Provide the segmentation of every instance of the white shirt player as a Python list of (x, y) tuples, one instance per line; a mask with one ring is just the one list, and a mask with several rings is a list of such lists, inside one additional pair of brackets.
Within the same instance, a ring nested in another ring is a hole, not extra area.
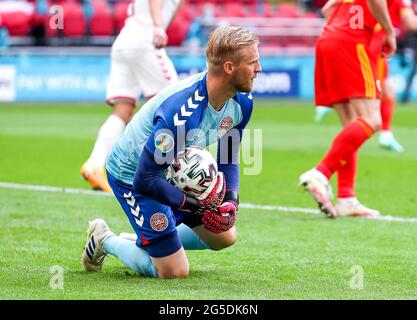
[[(134, 0), (129, 4), (128, 11), (128, 17), (123, 28), (113, 44), (113, 47), (118, 49), (123, 48), (139, 48), (150, 49), (154, 48), (153, 42), (153, 22), (150, 11), (148, 0)], [(166, 0), (163, 4), (162, 11), (163, 25), (164, 29), (167, 29), (177, 10), (182, 0)]]

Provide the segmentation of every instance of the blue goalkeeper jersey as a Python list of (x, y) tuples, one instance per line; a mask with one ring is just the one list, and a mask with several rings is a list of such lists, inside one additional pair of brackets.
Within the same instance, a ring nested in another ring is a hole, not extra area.
[[(239, 185), (237, 157), (243, 130), (249, 121), (253, 107), (252, 93), (238, 93), (232, 98), (227, 101), (220, 111), (216, 111), (209, 103), (206, 82), (207, 72), (202, 72), (167, 87), (143, 105), (130, 122), (123, 133), (113, 147), (107, 160), (106, 169), (115, 179), (127, 185), (132, 185), (136, 190), (159, 200), (164, 204), (179, 207), (183, 198), (183, 193), (171, 185), (164, 178), (163, 172), (179, 151), (190, 145), (205, 147), (228, 137), (229, 133), (233, 132), (239, 135), (238, 139), (229, 139), (223, 143), (219, 143), (217, 154), (217, 160), (219, 164), (219, 170), (225, 173), (227, 189), (237, 190)], [(219, 161), (227, 154), (224, 161)]]

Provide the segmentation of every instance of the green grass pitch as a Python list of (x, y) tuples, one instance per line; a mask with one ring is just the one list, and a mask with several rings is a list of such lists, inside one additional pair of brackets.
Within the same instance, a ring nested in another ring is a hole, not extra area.
[[(80, 261), (88, 220), (103, 217), (115, 232), (130, 231), (128, 220), (113, 197), (0, 188), (0, 299), (417, 299), (417, 223), (408, 218), (417, 218), (416, 182), (417, 178), (417, 107), (412, 104), (408, 106), (398, 106), (394, 123), (395, 133), (407, 152), (400, 155), (379, 148), (375, 136), (361, 148), (357, 188), (359, 200), (380, 210), (383, 215), (406, 218), (404, 222), (349, 218), (330, 220), (321, 215), (273, 210), (241, 209), (237, 225), (239, 236), (238, 242), (232, 247), (220, 252), (203, 251), (187, 252), (190, 262), (190, 276), (181, 280), (162, 280), (148, 279), (132, 273), (114, 257), (107, 258), (102, 273), (90, 274), (83, 272)], [(88, 156), (100, 125), (111, 111), (102, 104), (58, 103), (32, 104), (0, 104), (0, 182), (88, 189), (88, 185), (79, 177), (79, 167)], [(313, 109), (310, 102), (285, 101), (257, 101), (250, 125), (251, 129), (262, 129), (262, 167), (259, 175), (242, 175), (241, 180), (241, 202), (259, 205), (283, 206), (290, 208), (316, 208), (311, 198), (297, 186), (299, 174), (315, 165), (323, 155), (340, 127), (335, 114), (331, 114), (322, 124), (313, 123)], [(52, 266), (59, 266), (64, 271), (62, 289), (53, 289), (56, 283)]]

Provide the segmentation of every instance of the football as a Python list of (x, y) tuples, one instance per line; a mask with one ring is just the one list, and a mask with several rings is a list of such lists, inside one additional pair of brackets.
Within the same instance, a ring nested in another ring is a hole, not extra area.
[(218, 172), (217, 162), (216, 161), (210, 152), (203, 148), (196, 146), (190, 146), (179, 152), (174, 160), (165, 171), (166, 179), (172, 184), (187, 194), (198, 199), (204, 199), (211, 191), (215, 185)]

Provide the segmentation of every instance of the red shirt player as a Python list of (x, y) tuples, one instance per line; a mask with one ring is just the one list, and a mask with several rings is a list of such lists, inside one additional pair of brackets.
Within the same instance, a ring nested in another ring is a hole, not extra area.
[[(370, 59), (369, 46), (375, 25), (379, 22), (386, 33), (386, 37), (383, 43), (385, 57), (392, 55), (396, 49), (395, 33), (388, 12), (388, 8), (393, 0), (330, 0), (325, 6), (334, 7), (326, 25), (316, 44), (315, 87), (315, 105), (329, 106), (335, 109), (343, 125), (343, 129), (335, 138), (328, 152), (316, 166), (300, 176), (300, 184), (311, 194), (321, 210), (329, 217), (344, 216), (375, 216), (380, 214), (377, 210), (370, 209), (361, 204), (355, 196), (354, 187), (357, 168), (357, 162), (358, 150), (362, 144), (372, 136), (381, 126), (379, 91), (376, 80), (376, 66), (374, 61)], [(329, 180), (336, 171), (338, 175), (338, 199), (335, 207), (331, 201), (331, 189)]]
[[(398, 152), (403, 152), (403, 147), (398, 143), (393, 134), (391, 128), (392, 117), (393, 117), (395, 106), (395, 88), (391, 81), (388, 79), (389, 70), (387, 60), (386, 58), (382, 56), (382, 44), (385, 38), (385, 33), (380, 24), (377, 24), (374, 29), (374, 33), (369, 47), (371, 55), (374, 57), (377, 67), (377, 75), (381, 85), (381, 108), (382, 128), (379, 138), (379, 144), (384, 148)], [(406, 32), (417, 31), (417, 18), (410, 4), (403, 0), (395, 0), (388, 10), (394, 27), (398, 27), (401, 25)]]

